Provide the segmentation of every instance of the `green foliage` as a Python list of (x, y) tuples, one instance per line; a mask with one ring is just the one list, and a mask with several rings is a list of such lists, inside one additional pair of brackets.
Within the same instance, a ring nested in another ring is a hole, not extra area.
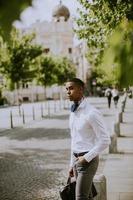
[[(87, 58), (93, 69), (100, 72), (100, 77), (102, 71), (96, 70), (97, 66), (101, 65), (102, 60), (104, 53), (107, 48), (109, 44), (108, 42), (110, 37), (113, 33), (115, 30), (123, 20), (124, 19), (132, 20), (133, 18), (133, 1), (131, 0), (94, 0), (90, 1), (86, 0), (78, 0), (82, 5), (84, 9), (83, 11), (80, 11), (80, 16), (77, 22), (78, 27), (76, 31), (76, 32), (81, 40), (83, 38), (87, 40), (88, 48)], [(116, 70), (113, 71), (114, 75), (117, 71), (119, 77), (119, 72)], [(107, 81), (106, 79), (105, 82)]]
[(127, 1), (120, 0), (122, 1), (98, 0), (89, 1), (85, 0), (78, 0), (83, 6), (84, 7), (84, 11), (80, 11), (80, 17), (77, 21), (78, 28), (76, 32), (78, 33), (79, 38), (86, 38), (89, 49), (88, 55), (88, 59), (91, 65), (94, 66), (98, 66), (98, 65), (101, 61), (105, 47), (107, 46), (107, 41), (108, 37), (112, 34), (112, 32), (114, 29), (121, 21), (124, 17), (127, 17), (133, 8), (133, 4), (131, 0), (127, 2)]
[(56, 57), (56, 58), (49, 56), (43, 55), (45, 56), (41, 56), (38, 61), (39, 71), (39, 72), (37, 76), (38, 82), (45, 86), (51, 86), (52, 84), (56, 84), (63, 85), (66, 80), (71, 77), (74, 77), (75, 75), (75, 69), (72, 63), (66, 58), (62, 58)]
[(10, 59), (8, 47), (7, 42), (6, 44), (1, 36), (0, 37), (0, 72), (4, 73), (4, 67), (8, 65), (9, 65)]
[(34, 79), (36, 79), (38, 83), (46, 87), (51, 85), (57, 83), (60, 85), (64, 84), (64, 83), (67, 79), (75, 76), (75, 70), (74, 66), (71, 61), (70, 61), (66, 58), (56, 58), (42, 54), (43, 49), (39, 46), (34, 44), (33, 41), (35, 36), (34, 34), (30, 35), (21, 35), (15, 28), (11, 33), (11, 35), (10, 42), (6, 43), (3, 40), (1, 36), (0, 41), (0, 73), (1, 73), (6, 77), (7, 83), (9, 86), (10, 84), (10, 89), (14, 89), (14, 84), (16, 84), (18, 88), (19, 87), (19, 83), (30, 81)]
[(49, 86), (50, 86), (55, 83), (57, 82), (56, 67), (56, 65), (54, 59), (50, 56), (49, 56), (44, 55), (40, 57), (38, 61), (38, 67), (39, 69), (37, 77), (38, 82), (42, 84), (40, 85), (46, 86), (44, 87)]
[(19, 16), (20, 14), (26, 7), (31, 5), (32, 0), (11, 0), (13, 1), (5, 0), (0, 0), (0, 26), (1, 32), (4, 38), (9, 39), (9, 35), (11, 30), (13, 21), (19, 19)]
[(119, 27), (118, 26), (115, 32), (114, 32), (109, 41), (109, 47), (106, 51), (104, 55), (102, 65), (98, 68), (103, 70), (103, 74), (104, 78), (102, 77), (101, 81), (109, 80), (110, 81), (113, 83), (117, 83), (121, 86), (124, 87), (128, 87), (129, 85), (133, 85), (133, 22), (123, 21)]
[(42, 49), (40, 46), (33, 44), (34, 35), (22, 35), (15, 29), (13, 29), (11, 33), (10, 43), (7, 43), (9, 44), (3, 42), (2, 37), (1, 40), (1, 44), (0, 42), (1, 47), (0, 54), (0, 71), (6, 78), (10, 80), (11, 83), (16, 84), (19, 88), (19, 83), (21, 82), (25, 82), (29, 80), (32, 80), (35, 76), (36, 70), (35, 66), (36, 58), (37, 57), (41, 54), (42, 54)]
[(61, 58), (57, 58), (56, 60), (57, 70), (57, 82), (59, 85), (63, 85), (68, 79), (76, 76), (76, 70), (73, 63), (65, 57)]

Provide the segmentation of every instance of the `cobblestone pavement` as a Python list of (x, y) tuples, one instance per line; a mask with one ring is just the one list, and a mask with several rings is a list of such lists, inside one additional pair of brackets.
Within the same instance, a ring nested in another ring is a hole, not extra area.
[[(60, 199), (59, 196), (59, 191), (60, 187), (66, 183), (68, 166), (69, 164), (70, 150), (70, 140), (69, 135), (67, 129), (57, 129), (53, 131), (53, 129), (29, 129), (17, 129), (13, 131), (8, 131), (1, 135), (1, 142), (2, 144), (0, 150), (1, 151), (0, 156), (0, 200), (47, 200), (51, 199), (56, 200)], [(102, 167), (103, 159), (100, 166)]]
[[(6, 153), (1, 154), (0, 165), (0, 199), (3, 200), (26, 200), (59, 199), (57, 191), (59, 190), (59, 187), (62, 183), (61, 174), (64, 178), (62, 168), (66, 166), (67, 162), (66, 160), (67, 154), (67, 152), (58, 151), (54, 154), (53, 152), (45, 151), (45, 152), (40, 150), (36, 151), (33, 150), (30, 152), (26, 150), (20, 150), (20, 153), (16, 154)], [(60, 161), (62, 162), (59, 162), (59, 158), (56, 154), (60, 154)], [(57, 161), (55, 162), (58, 158), (58, 163)], [(51, 163), (52, 164), (47, 164), (47, 163)], [(52, 158), (52, 163), (51, 161)]]
[[(69, 111), (65, 110), (58, 115), (45, 118), (43, 120), (33, 121), (21, 127), (3, 131), (0, 132), (0, 200), (53, 200), (60, 200), (59, 191), (60, 187), (66, 183), (69, 164), (70, 152), (70, 139), (68, 127), (68, 117)], [(104, 158), (102, 158), (99, 168), (103, 168)]]
[[(69, 135), (67, 129), (39, 128), (35, 128), (35, 125), (29, 124), (29, 128), (27, 125), (25, 128), (17, 128), (13, 130), (5, 131), (1, 133), (0, 144), (1, 142), (0, 153), (0, 200), (46, 200), (51, 199), (55, 200), (59, 199), (59, 193), (57, 192), (65, 179), (61, 177), (65, 177), (66, 169), (68, 165), (69, 151)], [(35, 123), (39, 124), (44, 122), (43, 121)], [(47, 124), (47, 119), (43, 125)], [(30, 126), (34, 126), (32, 128)]]
[[(69, 166), (70, 148), (70, 139), (68, 127), (68, 109), (59, 114), (55, 116), (51, 116), (51, 118), (44, 118), (43, 120), (33, 121), (27, 124), (22, 127), (12, 129), (0, 132), (0, 200), (60, 200), (59, 191), (60, 187), (66, 183), (68, 166)], [(102, 99), (93, 99), (92, 101), (94, 105), (103, 112), (105, 118), (111, 130), (112, 124), (112, 120), (114, 120), (114, 115), (115, 111), (114, 108), (107, 111), (107, 104), (105, 99), (101, 98)], [(102, 172), (106, 161), (108, 157), (107, 152), (102, 154), (98, 171), (98, 173)]]

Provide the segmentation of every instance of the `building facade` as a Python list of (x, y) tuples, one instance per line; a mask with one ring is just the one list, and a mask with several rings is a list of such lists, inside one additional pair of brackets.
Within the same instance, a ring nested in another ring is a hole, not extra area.
[(74, 23), (72, 18), (71, 17), (69, 9), (65, 6), (63, 5), (61, 1), (60, 1), (59, 5), (57, 5), (54, 9), (52, 13), (52, 18), (51, 22), (46, 21), (40, 22), (38, 21), (30, 26), (29, 28), (24, 30), (24, 33), (33, 33), (33, 31), (36, 35), (35, 43), (39, 44), (44, 48), (44, 52), (52, 55), (59, 56), (64, 56), (72, 60), (75, 65), (77, 74), (77, 77), (81, 78), (82, 80), (86, 82), (86, 79), (88, 75), (89, 72), (90, 74), (90, 67), (88, 63), (86, 58), (87, 46), (85, 41), (80, 41), (80, 43), (78, 44), (74, 44), (74, 30), (73, 25)]
[[(81, 41), (80, 44), (76, 45), (74, 43), (74, 37), (73, 20), (71, 17), (69, 9), (65, 6), (63, 5), (61, 1), (60, 2), (53, 10), (52, 15), (52, 19), (50, 22), (46, 21), (41, 22), (37, 21), (28, 28), (22, 30), (22, 33), (25, 34), (35, 33), (36, 36), (34, 42), (41, 45), (43, 47), (45, 55), (46, 54), (50, 54), (50, 55), (66, 57), (71, 60), (75, 64), (77, 77), (82, 79), (85, 83), (86, 82), (89, 70), (89, 65), (86, 59), (87, 46), (85, 41)], [(27, 88), (21, 88), (19, 92), (19, 95), (11, 95), (16, 98), (15, 99), (19, 96), (21, 96), (22, 100), (26, 100), (31, 102), (39, 100), (43, 100), (45, 98), (43, 88), (30, 83), (29, 84)], [(49, 88), (47, 92), (48, 97), (57, 96), (56, 94), (51, 94), (51, 90)], [(57, 92), (60, 91), (56, 88), (52, 90)], [(15, 94), (17, 94), (17, 91), (14, 91)]]

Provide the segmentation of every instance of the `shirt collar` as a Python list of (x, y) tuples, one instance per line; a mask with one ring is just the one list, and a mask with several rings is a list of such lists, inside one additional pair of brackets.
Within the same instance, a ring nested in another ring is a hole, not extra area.
[(78, 102), (79, 106), (78, 105), (77, 111), (79, 108), (83, 108), (85, 104), (85, 97), (81, 97), (83, 98)]

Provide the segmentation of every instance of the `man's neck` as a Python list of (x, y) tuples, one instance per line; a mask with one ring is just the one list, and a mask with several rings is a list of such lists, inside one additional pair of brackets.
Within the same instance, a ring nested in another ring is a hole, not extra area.
[(80, 104), (84, 99), (83, 95), (79, 100), (74, 101), (75, 104)]

